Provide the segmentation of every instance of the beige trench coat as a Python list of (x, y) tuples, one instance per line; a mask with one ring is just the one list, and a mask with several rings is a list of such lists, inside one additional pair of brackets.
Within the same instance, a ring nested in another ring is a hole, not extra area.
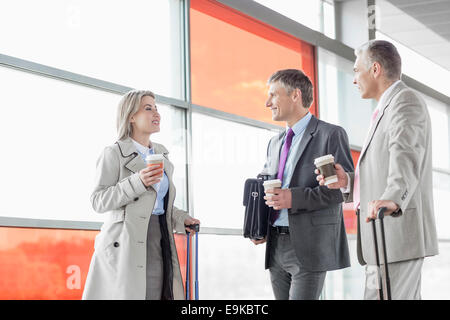
[[(92, 257), (82, 299), (145, 299), (146, 293), (146, 246), (148, 223), (156, 201), (156, 192), (152, 186), (145, 188), (139, 177), (139, 171), (147, 166), (137, 152), (132, 139), (128, 138), (105, 148), (97, 163), (97, 172), (94, 191), (91, 196), (91, 203), (96, 212), (105, 214), (106, 218), (100, 232), (95, 239), (95, 250)], [(173, 230), (184, 233), (184, 220), (189, 217), (187, 213), (173, 206), (176, 191), (172, 179), (174, 166), (168, 159), (168, 150), (162, 145), (153, 143), (155, 153), (164, 155), (164, 168), (169, 181), (169, 195), (166, 215), (171, 248), (173, 271), (173, 293), (174, 299), (184, 299), (184, 292), (181, 273), (173, 234)]]

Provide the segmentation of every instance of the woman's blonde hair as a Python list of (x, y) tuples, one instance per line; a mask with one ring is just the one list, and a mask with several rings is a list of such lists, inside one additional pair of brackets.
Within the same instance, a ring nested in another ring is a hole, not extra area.
[(118, 105), (117, 114), (116, 128), (117, 128), (118, 139), (122, 140), (132, 135), (132, 126), (130, 122), (131, 117), (137, 112), (138, 113), (141, 100), (144, 96), (149, 96), (155, 98), (154, 93), (148, 90), (131, 90), (124, 95), (121, 99)]

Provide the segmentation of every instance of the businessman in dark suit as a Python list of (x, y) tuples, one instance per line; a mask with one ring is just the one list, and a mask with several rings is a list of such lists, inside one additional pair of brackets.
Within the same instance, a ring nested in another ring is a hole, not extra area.
[(345, 268), (350, 266), (348, 246), (343, 218), (342, 203), (344, 199), (340, 190), (332, 190), (318, 184), (315, 173), (314, 159), (331, 153), (337, 162), (349, 170), (354, 170), (347, 135), (344, 129), (317, 119), (308, 111), (313, 99), (313, 87), (311, 81), (302, 71), (294, 69), (276, 71), (269, 79), (269, 95), (265, 106), (271, 109), (273, 120), (286, 122), (286, 130), (271, 139), (268, 146), (266, 163), (262, 174), (268, 174), (273, 179), (282, 179), (282, 189), (267, 190), (265, 198), (267, 205), (274, 208), (274, 212), (270, 218), (270, 224), (266, 240), (251, 240), (256, 244), (267, 242), (265, 267), (269, 270), (275, 298), (283, 300), (292, 299), (318, 299), (322, 290), (327, 271)]

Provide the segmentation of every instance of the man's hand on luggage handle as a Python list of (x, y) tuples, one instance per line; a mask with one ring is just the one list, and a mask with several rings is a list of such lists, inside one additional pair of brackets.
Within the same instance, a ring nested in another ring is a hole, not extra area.
[[(346, 173), (342, 166), (337, 163), (333, 166), (335, 167), (338, 180), (338, 182), (327, 185), (328, 189), (335, 189), (346, 188), (348, 183), (348, 178)], [(315, 174), (317, 174), (316, 180), (319, 181), (319, 186), (324, 186), (325, 181), (323, 176), (320, 173), (318, 169), (315, 169)]]
[(377, 219), (378, 210), (382, 207), (386, 207), (387, 209), (384, 213), (385, 216), (391, 215), (391, 214), (399, 209), (399, 206), (394, 202), (390, 200), (376, 200), (368, 203), (368, 212), (366, 218), (366, 222)]
[(266, 196), (264, 196), (264, 199), (268, 201), (265, 202), (267, 206), (272, 207), (276, 210), (286, 209), (290, 209), (292, 206), (292, 194), (290, 189), (281, 189), (278, 188), (274, 189), (270, 189), (266, 190)]

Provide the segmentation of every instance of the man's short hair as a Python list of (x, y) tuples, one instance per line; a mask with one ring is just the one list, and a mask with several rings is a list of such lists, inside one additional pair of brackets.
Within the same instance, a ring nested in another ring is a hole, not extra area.
[(395, 46), (391, 43), (387, 41), (383, 40), (372, 40), (368, 42), (355, 49), (355, 53), (358, 57), (364, 52), (368, 53), (367, 54), (366, 64), (368, 68), (375, 62), (377, 62), (381, 65), (385, 72), (386, 76), (389, 80), (395, 80), (400, 79), (401, 75), (401, 58)]
[(279, 82), (287, 91), (288, 94), (291, 94), (293, 90), (297, 88), (300, 89), (302, 96), (302, 106), (308, 109), (310, 107), (313, 100), (313, 86), (310, 80), (301, 70), (295, 69), (283, 69), (285, 70), (280, 70), (271, 75), (267, 83), (270, 84), (275, 82)]

